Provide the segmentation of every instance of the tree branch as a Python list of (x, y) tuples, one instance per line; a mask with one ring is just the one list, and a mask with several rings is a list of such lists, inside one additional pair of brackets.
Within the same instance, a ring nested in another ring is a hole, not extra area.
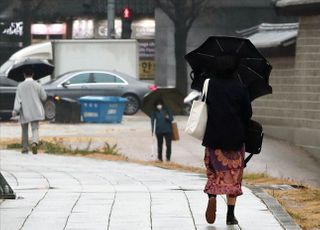
[(186, 27), (188, 31), (191, 27), (196, 18), (197, 18), (206, 6), (208, 2), (208, 0), (192, 0), (191, 4), (188, 8), (191, 10), (188, 12), (188, 16), (186, 20)]
[[(170, 10), (175, 9), (174, 4), (173, 0), (171, 2), (170, 0), (171, 4), (168, 1), (167, 4), (160, 0), (154, 0), (157, 7), (158, 7), (174, 22), (176, 22), (176, 16), (174, 12)], [(174, 5), (171, 5), (172, 3)]]

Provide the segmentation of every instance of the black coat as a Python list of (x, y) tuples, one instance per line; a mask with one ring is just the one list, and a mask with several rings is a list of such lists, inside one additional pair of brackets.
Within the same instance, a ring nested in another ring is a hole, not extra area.
[(211, 79), (209, 82), (208, 92), (207, 96), (208, 116), (207, 126), (203, 140), (203, 146), (217, 149), (228, 150), (237, 150), (241, 149), (245, 141), (246, 136), (245, 134), (247, 125), (252, 115), (252, 108), (247, 89), (242, 84), (238, 79)]

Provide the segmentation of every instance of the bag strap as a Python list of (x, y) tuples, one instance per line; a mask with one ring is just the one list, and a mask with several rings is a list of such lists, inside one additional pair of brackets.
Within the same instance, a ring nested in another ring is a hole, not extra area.
[(202, 101), (206, 101), (206, 100), (208, 89), (210, 79), (208, 77), (204, 82), (203, 88), (202, 91)]
[(244, 163), (244, 167), (246, 167), (248, 162), (249, 162), (252, 157), (254, 154), (253, 153), (249, 153), (251, 154), (245, 158)]

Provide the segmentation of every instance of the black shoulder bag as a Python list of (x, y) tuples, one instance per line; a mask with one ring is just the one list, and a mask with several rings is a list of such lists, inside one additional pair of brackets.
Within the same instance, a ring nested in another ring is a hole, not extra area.
[(258, 154), (261, 152), (263, 137), (264, 135), (262, 126), (259, 122), (252, 120), (250, 120), (248, 125), (247, 128), (246, 134), (245, 151), (251, 154), (245, 159), (245, 167), (254, 154)]

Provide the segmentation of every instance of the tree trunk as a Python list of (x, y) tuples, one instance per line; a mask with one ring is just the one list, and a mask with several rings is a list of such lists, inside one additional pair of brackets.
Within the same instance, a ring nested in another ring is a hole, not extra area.
[(186, 62), (184, 58), (186, 51), (187, 36), (188, 32), (185, 26), (177, 25), (176, 23), (175, 28), (175, 50), (176, 70), (176, 87), (183, 96), (186, 96), (188, 91), (188, 86), (187, 69)]

